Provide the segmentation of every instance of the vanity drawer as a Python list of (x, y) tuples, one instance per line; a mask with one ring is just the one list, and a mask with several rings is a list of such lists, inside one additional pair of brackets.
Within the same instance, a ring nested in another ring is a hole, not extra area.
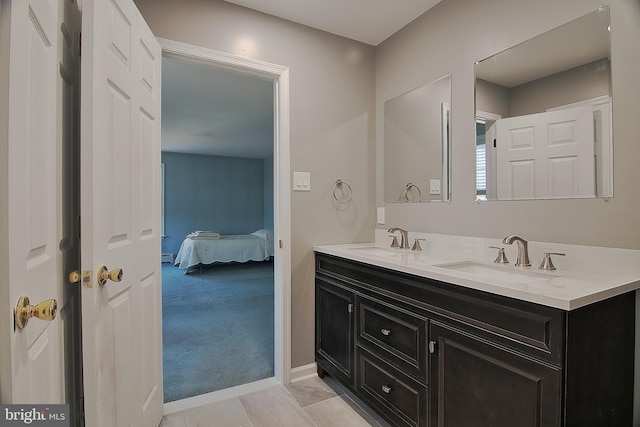
[(427, 387), (411, 378), (374, 355), (358, 348), (358, 369), (357, 392), (371, 407), (375, 408), (396, 425), (401, 426), (413, 426), (420, 427), (427, 426), (428, 420)]
[(357, 341), (360, 346), (375, 354), (408, 373), (425, 382), (427, 378), (426, 333), (426, 320), (414, 314), (401, 309), (397, 307), (367, 298), (359, 297), (356, 301), (358, 317), (357, 326)]

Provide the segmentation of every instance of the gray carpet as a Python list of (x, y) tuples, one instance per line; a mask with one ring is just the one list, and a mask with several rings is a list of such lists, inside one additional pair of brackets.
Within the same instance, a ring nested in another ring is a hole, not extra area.
[(163, 350), (164, 372), (164, 401), (169, 402), (271, 377), (274, 371), (274, 333), (273, 262), (213, 265), (203, 269), (201, 274), (198, 269), (185, 276), (184, 271), (168, 264), (163, 264)]

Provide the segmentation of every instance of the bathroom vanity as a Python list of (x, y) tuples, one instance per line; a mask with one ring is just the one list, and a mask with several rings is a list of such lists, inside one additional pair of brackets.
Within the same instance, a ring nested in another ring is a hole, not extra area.
[[(433, 266), (428, 255), (384, 248), (355, 248), (351, 245), (316, 246), (316, 361), (319, 376), (330, 375), (344, 384), (394, 426), (573, 426), (632, 425), (633, 412), (636, 280), (611, 278), (612, 283), (603, 283), (604, 291), (588, 281), (584, 283), (589, 298), (575, 298), (567, 287), (581, 284), (577, 278), (531, 272), (531, 284), (517, 276), (475, 277), (474, 270), (464, 271)], [(536, 290), (545, 286), (559, 287), (547, 295)], [(505, 266), (505, 273), (515, 271)]]

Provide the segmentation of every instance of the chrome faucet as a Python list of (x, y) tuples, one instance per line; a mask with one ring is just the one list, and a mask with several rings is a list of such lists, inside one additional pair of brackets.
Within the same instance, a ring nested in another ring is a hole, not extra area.
[(399, 231), (401, 235), (400, 248), (405, 249), (409, 249), (408, 234), (409, 233), (405, 230), (397, 227), (393, 227), (388, 229), (389, 234), (390, 233), (395, 233), (393, 232)]
[(528, 253), (528, 245), (527, 241), (519, 237), (520, 236), (510, 235), (503, 239), (502, 243), (507, 244), (511, 244), (515, 242), (517, 246), (517, 258), (514, 266), (524, 267), (528, 267), (531, 265), (529, 260)]

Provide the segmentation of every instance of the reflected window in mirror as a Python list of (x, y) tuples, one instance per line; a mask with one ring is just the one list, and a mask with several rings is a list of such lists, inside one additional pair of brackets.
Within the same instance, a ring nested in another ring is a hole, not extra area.
[(475, 64), (476, 134), (477, 165), (476, 170), (476, 200), (495, 200), (607, 197), (613, 196), (610, 33), (609, 8), (603, 5), (598, 10), (499, 53)]
[(450, 76), (447, 75), (386, 101), (384, 107), (384, 200), (388, 203), (412, 203), (448, 201), (450, 197), (450, 132), (451, 120), (450, 107), (451, 95)]
[(487, 201), (486, 192), (486, 149), (485, 126), (485, 119), (476, 119), (476, 199), (479, 201)]

